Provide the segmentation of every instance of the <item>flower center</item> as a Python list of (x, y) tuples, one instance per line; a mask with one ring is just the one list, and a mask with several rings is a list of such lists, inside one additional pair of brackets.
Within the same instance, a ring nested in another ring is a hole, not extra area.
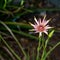
[(45, 31), (44, 30), (44, 26), (41, 26), (41, 25), (37, 27), (37, 30), (41, 32)]

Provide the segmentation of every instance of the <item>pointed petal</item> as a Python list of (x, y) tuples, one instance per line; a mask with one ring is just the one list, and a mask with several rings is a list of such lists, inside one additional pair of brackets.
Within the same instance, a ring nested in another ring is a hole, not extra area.
[(50, 27), (48, 24), (46, 27), (45, 25), (45, 29), (49, 29), (54, 27)]
[(29, 22), (29, 24), (35, 28), (35, 25)]
[(28, 31), (35, 31), (35, 29), (31, 29)]
[(45, 25), (46, 22), (47, 21), (43, 19), (42, 24), (43, 25)]
[(51, 20), (47, 20), (44, 24), (44, 25), (49, 24), (47, 23)]
[(43, 32), (47, 35), (48, 35), (48, 32), (46, 31)]
[(34, 18), (35, 22), (39, 25), (38, 21), (37, 20), (35, 16)]
[(39, 19), (39, 24), (41, 24), (41, 19)]
[(44, 23), (46, 21), (43, 19), (42, 23)]
[(49, 29), (54, 27), (47, 27), (44, 29)]
[(46, 17), (46, 13), (43, 19), (44, 21)]
[(46, 19), (46, 15), (45, 15), (41, 23), (43, 25), (45, 25), (46, 22), (45, 17)]

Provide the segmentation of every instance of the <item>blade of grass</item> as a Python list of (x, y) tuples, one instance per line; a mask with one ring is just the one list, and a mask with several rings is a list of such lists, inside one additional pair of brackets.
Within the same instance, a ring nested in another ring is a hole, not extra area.
[(10, 33), (18, 45), (25, 57), (26, 57), (26, 54), (22, 47), (20, 43), (13, 33), (12, 32), (11, 30), (4, 22), (0, 21), (0, 22)]
[(16, 60), (14, 56), (13, 55), (6, 46), (3, 46), (3, 48), (6, 52), (7, 50), (7, 52), (11, 57), (13, 60)]
[(29, 29), (33, 28), (28, 24), (21, 23), (15, 22), (4, 22), (5, 24), (10, 25), (17, 25), (23, 28)]
[(4, 43), (13, 54), (18, 60), (22, 60), (21, 59), (14, 51), (7, 43), (0, 34), (0, 39), (1, 41), (1, 38)]
[[(16, 31), (18, 30), (11, 29), (12, 31), (13, 32), (23, 36), (27, 37), (31, 39), (33, 39), (37, 41), (38, 39), (38, 38), (32, 35), (21, 31)], [(3, 26), (1, 29), (0, 27), (0, 30), (7, 31)]]
[(51, 52), (59, 45), (60, 45), (60, 42), (58, 42), (55, 46), (48, 51), (44, 58), (45, 60)]

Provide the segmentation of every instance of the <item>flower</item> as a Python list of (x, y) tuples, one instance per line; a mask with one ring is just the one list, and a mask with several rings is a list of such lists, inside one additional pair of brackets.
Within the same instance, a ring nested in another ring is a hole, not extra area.
[(50, 19), (46, 21), (45, 18), (46, 18), (46, 14), (43, 19), (44, 20), (39, 19), (38, 22), (35, 16), (34, 18), (35, 22), (35, 24), (30, 23), (31, 27), (32, 25), (34, 29), (29, 30), (31, 31), (35, 31), (35, 33), (39, 33), (39, 36), (42, 36), (42, 33), (44, 33), (48, 35), (48, 31), (47, 33), (48, 29), (53, 28), (49, 26), (48, 23), (50, 20)]

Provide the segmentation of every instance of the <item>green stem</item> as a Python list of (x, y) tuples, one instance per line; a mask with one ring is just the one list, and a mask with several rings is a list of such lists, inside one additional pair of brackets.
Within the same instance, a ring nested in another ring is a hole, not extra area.
[(48, 37), (45, 43), (45, 44), (42, 55), (41, 60), (43, 60), (43, 59), (45, 55), (46, 48), (49, 40), (49, 39)]
[(44, 56), (46, 55), (46, 48), (50, 39), (52, 36), (54, 32), (54, 30), (52, 30), (49, 34), (47, 40), (46, 39), (45, 44), (42, 55), (41, 60), (44, 60)]
[(13, 54), (18, 60), (22, 60), (21, 59), (14, 51), (7, 43), (2, 37), (0, 34), (0, 37), (3, 41), (4, 43)]
[(42, 34), (42, 47), (44, 48), (45, 45), (43, 44), (45, 43), (44, 34)]
[(39, 53), (41, 48), (40, 44), (41, 46), (41, 37), (39, 35), (39, 41), (37, 49), (37, 55), (36, 60), (37, 60), (41, 59), (39, 57), (40, 53)]

